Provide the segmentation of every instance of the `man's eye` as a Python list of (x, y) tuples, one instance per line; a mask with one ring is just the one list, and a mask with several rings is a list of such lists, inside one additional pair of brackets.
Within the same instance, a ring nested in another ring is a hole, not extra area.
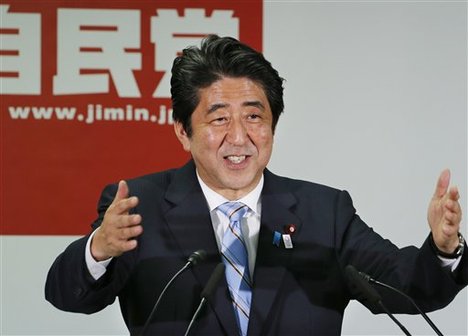
[(220, 118), (216, 118), (212, 120), (212, 123), (217, 124), (222, 124), (226, 122), (227, 120), (227, 118), (225, 117), (218, 117)]
[(252, 114), (247, 117), (251, 120), (253, 120), (260, 119), (260, 115), (256, 114)]

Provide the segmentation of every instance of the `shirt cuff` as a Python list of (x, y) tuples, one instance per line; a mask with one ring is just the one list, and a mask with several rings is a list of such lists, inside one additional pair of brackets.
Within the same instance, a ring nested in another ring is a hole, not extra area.
[(445, 258), (441, 256), (438, 256), (438, 257), (441, 261), (442, 267), (446, 268), (450, 268), (452, 272), (454, 272), (458, 266), (461, 260), (462, 256), (460, 256), (455, 259), (449, 258)]
[(109, 258), (103, 261), (96, 261), (92, 255), (91, 252), (91, 242), (96, 232), (99, 228), (92, 232), (92, 233), (88, 239), (86, 246), (85, 253), (85, 259), (88, 270), (91, 275), (94, 279), (94, 280), (98, 280), (100, 278), (106, 273), (107, 267), (111, 261), (112, 259), (113, 258)]

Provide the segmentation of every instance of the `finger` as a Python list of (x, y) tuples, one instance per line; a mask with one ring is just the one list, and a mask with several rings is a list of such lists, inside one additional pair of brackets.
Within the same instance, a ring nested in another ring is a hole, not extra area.
[(449, 190), (449, 197), (451, 200), (458, 201), (460, 197), (458, 189), (456, 186), (452, 186)]
[(138, 226), (133, 226), (121, 229), (120, 231), (119, 229), (120, 236), (120, 240), (124, 240), (125, 241), (130, 240), (140, 235), (143, 231), (143, 229), (141, 225), (136, 225)]
[(131, 240), (129, 240), (123, 244), (123, 247), (125, 251), (129, 251), (135, 248), (136, 248), (137, 244), (137, 240), (133, 239)]
[(141, 222), (141, 216), (138, 214), (135, 214), (131, 215), (121, 215), (116, 218), (116, 224), (117, 222), (116, 228), (121, 229), (128, 227), (133, 227), (131, 226), (139, 225)]
[(445, 224), (450, 225), (450, 226), (455, 225), (458, 219), (458, 214), (455, 214), (457, 213), (447, 211), (447, 212), (444, 213)]
[(459, 203), (459, 202), (452, 200), (448, 199), (445, 203), (445, 209), (449, 211), (457, 214), (461, 214), (461, 207)]
[(446, 193), (447, 192), (450, 181), (450, 169), (446, 169), (441, 172), (441, 173), (438, 179), (435, 190), (434, 197), (439, 198), (443, 197)]
[(117, 254), (119, 255), (123, 253), (131, 250), (137, 247), (137, 240), (133, 239), (130, 240), (122, 240), (115, 244)]
[(113, 204), (114, 211), (118, 214), (126, 214), (130, 210), (138, 205), (138, 199), (135, 195), (131, 197), (127, 198), (119, 201)]
[(129, 189), (127, 184), (126, 181), (122, 180), (118, 183), (118, 187), (114, 200), (114, 202), (117, 202), (124, 199), (128, 197), (129, 193)]
[(459, 226), (460, 220), (461, 222), (461, 217), (459, 213), (449, 210), (445, 209), (442, 215), (441, 221), (442, 227), (443, 225), (447, 225), (451, 226), (455, 225)]

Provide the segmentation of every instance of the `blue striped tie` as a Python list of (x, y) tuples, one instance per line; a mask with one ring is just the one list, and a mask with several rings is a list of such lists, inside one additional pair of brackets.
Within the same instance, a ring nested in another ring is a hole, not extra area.
[(229, 226), (226, 231), (223, 238), (221, 251), (225, 268), (226, 277), (228, 284), (238, 325), (240, 329), (240, 334), (243, 336), (247, 335), (252, 292), (252, 287), (249, 273), (247, 251), (245, 243), (242, 234), (240, 221), (249, 208), (244, 204), (237, 202), (226, 202), (218, 207), (230, 220)]

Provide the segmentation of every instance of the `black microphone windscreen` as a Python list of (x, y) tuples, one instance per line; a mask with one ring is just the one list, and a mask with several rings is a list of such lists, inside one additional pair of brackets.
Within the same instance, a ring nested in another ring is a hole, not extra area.
[(224, 276), (225, 266), (223, 263), (219, 263), (211, 275), (201, 294), (201, 298), (205, 298), (205, 299), (209, 300), (221, 278)]
[(201, 249), (202, 250), (198, 250), (192, 253), (188, 259), (188, 262), (192, 264), (192, 265), (196, 265), (200, 262), (206, 259), (206, 251)]
[(368, 300), (372, 303), (377, 303), (381, 301), (381, 297), (379, 293), (361, 276), (354, 266), (348, 264), (345, 268), (346, 275), (351, 284), (355, 286), (364, 296)]

